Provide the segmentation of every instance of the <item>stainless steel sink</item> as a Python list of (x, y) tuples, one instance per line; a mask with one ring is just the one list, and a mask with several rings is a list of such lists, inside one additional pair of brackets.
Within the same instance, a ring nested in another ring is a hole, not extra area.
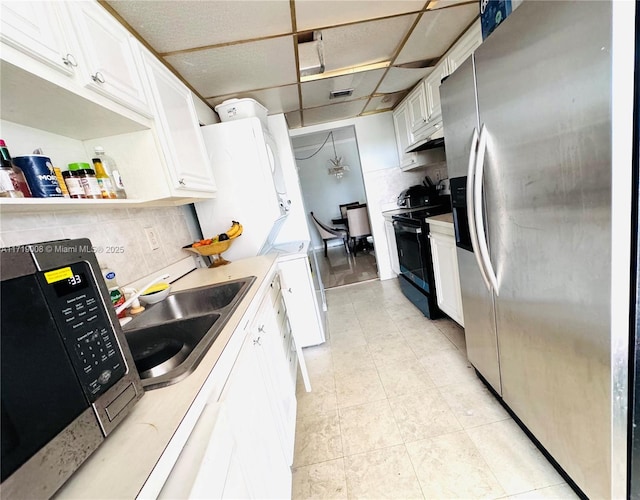
[(145, 311), (128, 323), (123, 329), (143, 384), (147, 390), (166, 386), (177, 382), (191, 373), (214, 342), (256, 278), (252, 276), (241, 279), (172, 293), (163, 301), (148, 307)]

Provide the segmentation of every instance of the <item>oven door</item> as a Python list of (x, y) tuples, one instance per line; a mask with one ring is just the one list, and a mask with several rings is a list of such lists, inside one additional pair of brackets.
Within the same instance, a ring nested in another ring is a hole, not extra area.
[(406, 223), (395, 219), (393, 222), (396, 239), (401, 274), (411, 281), (424, 291), (430, 293), (430, 289), (428, 273), (430, 256), (428, 240), (423, 232), (422, 227)]

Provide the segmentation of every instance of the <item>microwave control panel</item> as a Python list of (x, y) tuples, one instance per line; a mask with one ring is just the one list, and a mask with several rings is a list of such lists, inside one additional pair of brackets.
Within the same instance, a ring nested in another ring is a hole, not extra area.
[(89, 401), (93, 402), (126, 373), (126, 366), (111, 323), (108, 318), (105, 306), (93, 277), (90, 267), (86, 262), (78, 262), (67, 266), (39, 273), (40, 284), (47, 299), (52, 316), (59, 329), (69, 356), (78, 378)]

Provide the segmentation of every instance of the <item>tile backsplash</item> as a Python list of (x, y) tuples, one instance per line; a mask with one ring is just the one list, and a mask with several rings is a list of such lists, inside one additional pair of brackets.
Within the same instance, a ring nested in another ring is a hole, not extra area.
[[(119, 284), (124, 285), (155, 272), (190, 255), (182, 247), (198, 238), (197, 231), (197, 223), (188, 206), (170, 207), (124, 209), (102, 208), (98, 211), (81, 211), (50, 213), (0, 213), (0, 243), (3, 247), (54, 240), (85, 237), (90, 239), (95, 248), (97, 261), (115, 270)], [(152, 228), (156, 234), (159, 247), (153, 251), (145, 233), (145, 228)]]

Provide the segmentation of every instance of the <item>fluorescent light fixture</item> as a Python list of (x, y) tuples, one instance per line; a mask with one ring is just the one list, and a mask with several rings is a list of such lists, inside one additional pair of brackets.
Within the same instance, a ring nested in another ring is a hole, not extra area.
[(390, 65), (390, 61), (385, 61), (381, 62), (358, 66), (354, 66), (317, 74), (313, 74), (308, 76), (301, 76), (300, 81), (305, 82), (334, 77), (347, 75), (362, 72), (386, 68)]
[(316, 30), (313, 34), (313, 41), (298, 43), (298, 54), (301, 78), (309, 76), (323, 73), (325, 68), (322, 40), (322, 33)]

